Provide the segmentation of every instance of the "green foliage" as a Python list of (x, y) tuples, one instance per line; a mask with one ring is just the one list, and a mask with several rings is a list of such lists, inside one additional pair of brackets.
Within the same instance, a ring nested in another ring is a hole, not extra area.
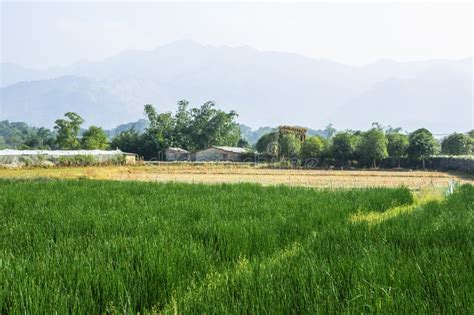
[(373, 128), (368, 131), (364, 132), (361, 137), (357, 148), (359, 157), (366, 162), (370, 161), (373, 167), (376, 168), (376, 161), (384, 158), (388, 156), (387, 147), (388, 142), (387, 138), (382, 130), (375, 128)]
[(245, 148), (249, 148), (251, 147), (248, 141), (242, 138), (238, 141), (237, 146), (238, 147)]
[(332, 155), (335, 159), (343, 164), (347, 163), (356, 158), (356, 151), (360, 138), (360, 137), (350, 132), (340, 132), (335, 135), (332, 139)]
[(78, 138), (80, 127), (84, 121), (79, 115), (73, 112), (69, 112), (64, 115), (67, 119), (59, 119), (55, 121), (56, 126), (54, 127), (57, 131), (57, 144), (59, 148), (64, 149), (78, 149), (81, 147), (80, 142)]
[(223, 111), (214, 108), (215, 104), (212, 102), (207, 102), (199, 108), (195, 108), (191, 109), (191, 115), (192, 119), (189, 130), (192, 141), (192, 146), (188, 149), (192, 149), (196, 150), (208, 148), (213, 145), (222, 146), (236, 146), (240, 138), (240, 130), (235, 120), (238, 116), (236, 112), (232, 111), (227, 113)]
[(400, 133), (389, 133), (388, 135), (387, 133), (388, 144), (387, 148), (388, 154), (390, 157), (399, 158), (406, 156), (407, 152), (406, 151), (408, 147), (409, 143), (409, 139), (408, 136)]
[(254, 130), (247, 126), (242, 124), (239, 124), (240, 131), (241, 135), (242, 138), (248, 141), (250, 145), (255, 145), (260, 138), (264, 135), (273, 132), (277, 131), (277, 129), (276, 128), (268, 127), (259, 127), (258, 129)]
[(94, 126), (90, 126), (82, 135), (81, 144), (82, 148), (87, 150), (100, 149), (109, 149), (109, 144), (108, 139), (106, 134), (102, 128)]
[(57, 159), (57, 164), (60, 166), (90, 166), (97, 165), (100, 163), (99, 162), (94, 156), (90, 155), (74, 155), (70, 156), (60, 156), (58, 160)]
[(474, 190), (473, 186), (462, 186), (444, 201), (434, 201), (375, 224), (350, 222), (351, 216), (392, 212), (393, 207), (409, 205), (414, 201), (408, 189), (381, 189), (327, 190), (249, 185), (198, 185), (78, 180), (72, 181), (16, 181), (0, 180), (0, 214), (3, 219), (0, 231), (0, 249), (1, 269), (0, 312), (7, 314), (78, 313), (82, 314), (123, 313), (161, 313), (203, 314), (222, 313), (280, 314), (375, 313), (408, 314), (469, 313), (474, 307), (472, 261)]
[(279, 143), (280, 147), (279, 152), (279, 157), (283, 159), (286, 158), (296, 158), (300, 156), (301, 147), (302, 143), (301, 142), (297, 137), (296, 135), (289, 133), (291, 134), (285, 134), (280, 136), (279, 139)]
[(132, 129), (123, 131), (116, 136), (111, 140), (110, 145), (111, 149), (119, 149), (125, 152), (133, 152), (143, 156), (140, 148), (141, 140), (141, 135), (136, 131)]
[(132, 130), (123, 131), (117, 136), (112, 139), (110, 146), (113, 149), (119, 149), (124, 152), (135, 153), (139, 156), (147, 160), (151, 160), (159, 158), (160, 153), (161, 149), (154, 136), (147, 133), (140, 134), (139, 132), (132, 129)]
[(303, 161), (309, 159), (313, 159), (315, 158), (320, 159), (322, 156), (325, 148), (325, 144), (324, 140), (320, 137), (316, 136), (312, 137), (309, 137), (303, 142), (301, 146), (301, 150), (300, 154)]
[(473, 139), (469, 135), (458, 133), (454, 133), (444, 138), (441, 144), (442, 152), (443, 154), (452, 155), (468, 155), (472, 153)]
[(27, 149), (55, 149), (55, 136), (49, 129), (43, 128), (37, 128), (28, 126), (26, 123), (18, 122), (0, 121), (0, 149), (9, 148), (18, 149), (22, 148)]
[(211, 146), (236, 146), (240, 138), (240, 131), (235, 121), (237, 115), (234, 111), (226, 112), (216, 109), (214, 102), (207, 102), (199, 108), (194, 108), (188, 109), (188, 102), (182, 100), (178, 105), (178, 110), (176, 114), (168, 113), (164, 113), (158, 114), (152, 105), (145, 105), (145, 112), (150, 122), (150, 124), (145, 133), (149, 135), (153, 140), (156, 147), (162, 150), (172, 146), (179, 147), (190, 150), (198, 150), (207, 148)]
[(406, 156), (407, 154), (407, 149), (409, 144), (409, 140), (408, 136), (397, 132), (392, 132), (394, 133), (389, 133), (387, 134), (388, 144), (387, 148), (388, 154), (391, 157), (397, 159), (398, 165), (399, 169), (400, 167), (400, 160), (401, 158)]
[(269, 153), (275, 155), (279, 154), (277, 153), (278, 149), (279, 133), (278, 131), (273, 131), (275, 132), (271, 132), (264, 135), (257, 141), (256, 146), (257, 151), (261, 153)]
[(326, 128), (322, 131), (322, 135), (327, 139), (329, 139), (333, 137), (337, 132), (338, 131), (334, 128), (333, 124), (330, 124), (325, 127)]
[(410, 134), (409, 139), (409, 146), (408, 144), (407, 152), (410, 158), (418, 160), (422, 160), (423, 164), (423, 168), (425, 168), (425, 160), (439, 151), (439, 144), (433, 136), (431, 132), (424, 128), (420, 128)]
[(178, 109), (174, 116), (171, 112), (163, 113), (158, 113), (152, 105), (145, 105), (145, 113), (149, 121), (149, 124), (143, 135), (134, 130), (128, 130), (119, 134), (112, 139), (111, 144), (111, 148), (118, 148), (125, 152), (130, 152), (135, 153), (147, 160), (162, 159), (164, 150), (170, 147), (178, 147), (189, 150), (197, 150), (207, 148), (214, 145), (219, 146), (235, 146), (239, 143), (240, 133), (238, 126), (235, 122), (237, 114), (232, 111), (228, 113), (214, 108), (215, 106), (213, 102), (208, 102), (199, 108), (193, 108), (189, 109), (189, 103), (181, 100), (178, 104)]

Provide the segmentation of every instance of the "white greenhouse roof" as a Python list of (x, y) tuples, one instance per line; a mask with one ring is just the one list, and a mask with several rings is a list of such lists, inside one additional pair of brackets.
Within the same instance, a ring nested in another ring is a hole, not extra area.
[(7, 149), (3, 150), (0, 150), (0, 156), (8, 156), (31, 155), (38, 155), (61, 156), (67, 156), (88, 155), (92, 155), (96, 156), (101, 155), (116, 155), (127, 154), (119, 150), (16, 150)]

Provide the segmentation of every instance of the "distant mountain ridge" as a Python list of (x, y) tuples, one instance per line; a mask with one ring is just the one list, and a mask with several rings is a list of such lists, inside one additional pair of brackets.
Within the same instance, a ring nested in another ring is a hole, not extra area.
[(329, 61), (313, 59), (295, 54), (261, 51), (247, 47), (239, 48), (206, 46), (190, 41), (178, 41), (150, 51), (127, 51), (99, 62), (84, 62), (59, 69), (35, 71), (9, 64), (1, 66), (0, 120), (25, 121), (33, 125), (51, 127), (55, 120), (70, 110), (77, 112), (89, 123), (109, 128), (143, 117), (143, 104), (153, 103), (159, 111), (174, 111), (178, 100), (187, 99), (194, 106), (199, 106), (206, 101), (214, 100), (220, 109), (238, 111), (240, 122), (253, 126), (291, 124), (321, 128), (332, 122), (338, 129), (367, 129), (373, 121), (410, 130), (423, 126), (438, 132), (464, 131), (472, 128), (472, 58), (451, 61), (447, 60), (402, 63), (384, 60), (361, 68)]

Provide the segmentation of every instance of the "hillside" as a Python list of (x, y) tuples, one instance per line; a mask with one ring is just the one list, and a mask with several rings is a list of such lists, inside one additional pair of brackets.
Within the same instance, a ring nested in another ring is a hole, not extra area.
[[(423, 114), (423, 125), (439, 133), (457, 130), (463, 131), (472, 127), (472, 59), (456, 61), (439, 61), (400, 63), (392, 61), (383, 61), (363, 67), (355, 67), (324, 60), (317, 60), (294, 54), (262, 51), (247, 47), (224, 47), (206, 46), (190, 41), (179, 41), (150, 51), (127, 51), (99, 62), (85, 62), (39, 74), (23, 68), (17, 71), (10, 65), (7, 72), (2, 65), (2, 82), (10, 84), (0, 89), (0, 120), (23, 121), (34, 125), (51, 127), (55, 119), (61, 116), (65, 110), (74, 110), (83, 116), (88, 123), (111, 128), (117, 125), (142, 118), (143, 104), (152, 103), (161, 111), (174, 110), (179, 99), (188, 99), (192, 105), (197, 106), (208, 100), (213, 100), (224, 110), (236, 110), (240, 115), (239, 122), (252, 126), (294, 124), (320, 128), (331, 122), (340, 129), (349, 128), (367, 128), (373, 120), (411, 130), (422, 125), (418, 117)], [(466, 119), (455, 121), (441, 109), (452, 109)]]

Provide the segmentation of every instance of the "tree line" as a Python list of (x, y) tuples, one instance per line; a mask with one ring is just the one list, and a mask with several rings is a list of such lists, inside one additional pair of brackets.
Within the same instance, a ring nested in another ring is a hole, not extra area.
[[(170, 147), (179, 147), (191, 151), (203, 149), (213, 146), (228, 146), (251, 147), (247, 141), (243, 139), (236, 119), (239, 115), (234, 111), (225, 112), (216, 108), (214, 102), (206, 102), (201, 107), (190, 108), (189, 102), (183, 100), (178, 103), (176, 113), (168, 112), (159, 113), (151, 103), (144, 106), (144, 113), (149, 123), (144, 131), (132, 129), (122, 131), (109, 140), (106, 132), (101, 127), (91, 126), (85, 130), (81, 128), (85, 120), (75, 112), (69, 112), (55, 122), (54, 130), (30, 127), (24, 123), (10, 123), (6, 121), (0, 122), (0, 148), (35, 149), (120, 149), (125, 152), (135, 153), (147, 160), (160, 158), (159, 153)], [(388, 157), (396, 159), (399, 165), (401, 158), (407, 158), (423, 162), (431, 156), (439, 154), (454, 155), (472, 155), (474, 140), (474, 129), (465, 134), (454, 133), (444, 138), (440, 143), (429, 130), (422, 128), (408, 134), (397, 128), (385, 127), (375, 122), (370, 130), (364, 131), (347, 130), (338, 132), (329, 124), (322, 136), (311, 136), (302, 141), (292, 133), (282, 135), (277, 131), (270, 131), (259, 138), (253, 148), (262, 156), (267, 156), (281, 161), (290, 159), (302, 161), (313, 159), (333, 165), (348, 166), (358, 165), (377, 167), (380, 161)]]
[(375, 122), (372, 128), (366, 131), (342, 131), (329, 138), (318, 136), (309, 137), (302, 141), (294, 134), (281, 134), (277, 131), (264, 135), (257, 141), (256, 146), (257, 151), (266, 154), (270, 157), (276, 157), (280, 160), (292, 160), (303, 164), (310, 160), (317, 159), (318, 163), (350, 167), (355, 165), (362, 166), (377, 167), (382, 160), (388, 157), (396, 159), (399, 167), (401, 158), (407, 158), (413, 161), (420, 161), (425, 168), (425, 161), (434, 155), (442, 154), (451, 155), (469, 155), (473, 153), (474, 135), (474, 129), (465, 134), (459, 133), (454, 133), (444, 138), (440, 143), (428, 129), (420, 128), (409, 134), (404, 133), (400, 128), (386, 128)]
[(65, 150), (84, 149), (90, 150), (95, 149), (113, 149), (117, 148), (123, 151), (137, 154), (145, 159), (156, 159), (161, 151), (170, 147), (179, 147), (189, 150), (200, 150), (214, 145), (227, 146), (249, 146), (248, 142), (241, 138), (239, 126), (235, 119), (239, 116), (235, 111), (226, 112), (216, 108), (214, 102), (209, 101), (197, 108), (190, 108), (189, 102), (183, 100), (178, 103), (178, 107), (175, 113), (167, 112), (159, 113), (151, 103), (144, 106), (144, 113), (149, 123), (144, 132), (133, 129), (125, 130), (116, 135), (109, 141), (107, 134), (101, 127), (91, 126), (84, 131), (81, 127), (85, 120), (81, 116), (73, 112), (66, 113), (63, 118), (55, 120), (54, 131), (44, 128), (36, 128), (30, 127), (24, 123), (9, 123), (5, 121), (0, 123), (0, 148), (7, 147), (21, 149), (61, 149)]

